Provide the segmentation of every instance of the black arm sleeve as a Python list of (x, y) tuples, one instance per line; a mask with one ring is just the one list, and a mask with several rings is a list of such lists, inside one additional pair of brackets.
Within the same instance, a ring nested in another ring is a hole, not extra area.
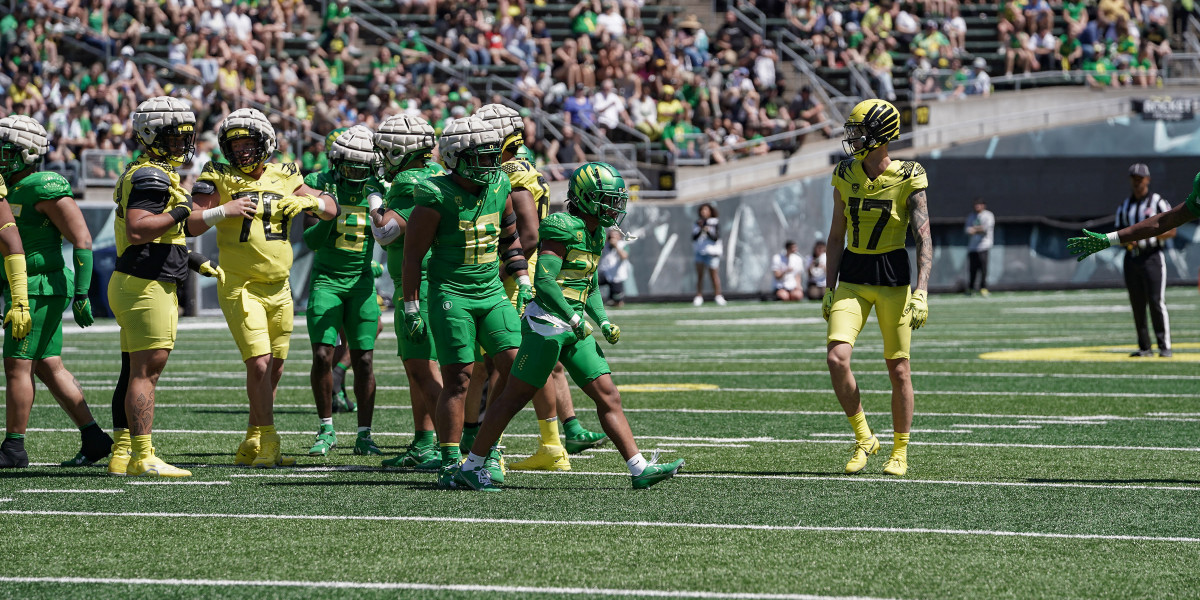
[(189, 269), (198, 273), (201, 265), (211, 260), (198, 252), (189, 251), (187, 260)]
[(137, 170), (133, 175), (130, 182), (130, 192), (125, 209), (140, 209), (156, 214), (161, 214), (167, 206), (170, 196), (170, 179), (166, 173), (156, 168), (146, 167)]

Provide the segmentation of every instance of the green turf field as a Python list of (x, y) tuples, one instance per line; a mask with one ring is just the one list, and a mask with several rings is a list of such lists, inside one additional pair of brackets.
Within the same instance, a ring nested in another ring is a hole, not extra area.
[[(880, 475), (890, 444), (889, 390), (878, 330), (870, 323), (854, 356), (868, 417), (885, 446), (859, 477), (841, 474), (853, 435), (829, 388), (819, 304), (732, 303), (727, 308), (640, 304), (611, 314), (623, 331), (622, 342), (608, 351), (633, 429), (644, 452), (688, 460), (684, 473), (647, 491), (633, 491), (622, 459), (609, 447), (574, 458), (572, 473), (509, 473), (503, 494), (436, 491), (430, 474), (377, 469), (378, 459), (350, 455), (356, 415), (335, 415), (342, 446), (327, 460), (306, 457), (317, 424), (308, 382), (310, 350), (299, 322), (275, 411), (286, 453), (298, 458), (297, 468), (258, 472), (229, 466), (247, 424), (242, 365), (222, 320), (187, 319), (157, 394), (155, 444), (166, 461), (193, 469), (194, 478), (173, 481), (109, 478), (102, 466), (73, 470), (53, 466), (76, 451), (79, 435), (43, 388), (39, 391), (26, 444), (33, 467), (0, 474), (0, 597), (286, 597), (540, 598), (583, 597), (799, 598), (1194, 597), (1200, 593), (1200, 303), (1195, 288), (1168, 290), (1175, 358), (1126, 359), (1135, 338), (1124, 291), (994, 294), (991, 299), (933, 296), (928, 326), (914, 334), (916, 411), (907, 478)], [(109, 401), (119, 365), (115, 324), (100, 320), (92, 331), (67, 331), (63, 358), (84, 386), (99, 423), (110, 426)], [(412, 426), (404, 377), (389, 324), (377, 352), (379, 395), (375, 438), (390, 456), (409, 442)], [(515, 420), (505, 441), (510, 455), (529, 454), (535, 447), (536, 424), (530, 409)], [(1055, 349), (1070, 361), (1030, 361), (994, 352)], [(584, 426), (599, 429), (590, 401), (574, 391)]]

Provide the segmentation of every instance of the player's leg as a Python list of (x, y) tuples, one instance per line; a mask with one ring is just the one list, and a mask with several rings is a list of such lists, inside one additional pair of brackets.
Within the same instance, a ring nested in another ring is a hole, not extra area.
[[(479, 340), (482, 350), (492, 357), (494, 364), (494, 381), (489, 382), (489, 399), (497, 398), (506, 386), (517, 351), (522, 341), (522, 327), (521, 320), (511, 302), (506, 298), (501, 296), (485, 310), (480, 311), (477, 326), (480, 333)], [(502, 451), (503, 446), (497, 444), (489, 454), (487, 467), (491, 472), (493, 481), (502, 484), (506, 467)], [(545, 382), (546, 373), (541, 381)]]
[(170, 349), (152, 349), (130, 352), (130, 379), (126, 402), (126, 414), (128, 415), (131, 444), (131, 457), (125, 473), (130, 476), (147, 475), (151, 476), (180, 477), (191, 476), (190, 471), (179, 469), (167, 464), (155, 455), (151, 440), (151, 434), (153, 425), (156, 385), (169, 357)]
[[(397, 318), (394, 323), (398, 342), (398, 353), (402, 358), (409, 384), (411, 409), (414, 421), (414, 437), (406, 451), (396, 457), (383, 461), (383, 466), (415, 468), (425, 470), (436, 470), (440, 462), (434, 419), (438, 399), (442, 392), (442, 379), (432, 336), (428, 336), (420, 343), (414, 343), (406, 336), (402, 319)], [(423, 303), (421, 309), (423, 319), (428, 322), (428, 303)]]
[(307, 453), (311, 456), (326, 456), (337, 444), (333, 421), (335, 384), (333, 370), (335, 352), (343, 311), (342, 303), (335, 292), (321, 285), (314, 285), (310, 292), (306, 314), (306, 321), (313, 354), (313, 359), (310, 371), (310, 384), (312, 388), (319, 423), (314, 443)]
[(565, 450), (571, 454), (579, 453), (587, 449), (598, 447), (604, 444), (608, 438), (604, 433), (590, 431), (583, 427), (577, 417), (573, 403), (570, 386), (563, 364), (557, 363), (551, 376), (557, 407), (557, 413), (563, 426), (565, 437)]
[(484, 402), (484, 395), (495, 388), (489, 384), (494, 370), (490, 357), (477, 353), (466, 395), (464, 401), (462, 436), (460, 440), (460, 454), (469, 450), (472, 445), (481, 424), (481, 408)]
[(273, 408), (279, 383), (282, 377), (287, 356), (294, 322), (294, 307), (289, 283), (285, 280), (274, 284), (263, 285), (256, 295), (257, 302), (265, 314), (266, 328), (265, 335), (268, 354), (247, 359), (248, 373), (248, 392), (252, 377), (256, 395), (252, 398), (251, 417), (251, 427), (257, 425), (261, 441), (259, 453), (250, 466), (270, 468), (295, 465), (295, 459), (282, 457), (281, 448), (281, 439), (275, 428), (273, 417)]
[[(24, 439), (34, 396), (34, 385), (31, 377), (32, 361), (26, 359), (10, 358), (6, 356), (4, 362), (6, 381), (6, 430), (4, 439), (0, 446), (0, 468), (26, 468), (29, 462), (24, 446)], [(12, 335), (5, 332), (6, 346)]]
[[(129, 460), (131, 456), (131, 443), (128, 420), (125, 409), (125, 398), (128, 392), (131, 366), (129, 352), (122, 351), (121, 356), (121, 367), (117, 384), (114, 389), (111, 402), (111, 407), (113, 426), (113, 445), (110, 451), (110, 457), (108, 465), (108, 471), (110, 475), (125, 475)], [(127, 347), (125, 341), (125, 331), (122, 327), (121, 339), (123, 348)]]
[(33, 362), (34, 372), (47, 387), (57, 402), (70, 417), (81, 433), (81, 448), (74, 458), (62, 463), (62, 466), (87, 466), (108, 456), (114, 440), (97, 425), (87, 404), (82, 388), (75, 377), (66, 369), (59, 356), (50, 356)]
[[(563, 446), (559, 436), (559, 421), (556, 383), (552, 373), (541, 388), (536, 388), (532, 400), (539, 428), (539, 441), (536, 451), (528, 458), (508, 464), (508, 468), (515, 470), (543, 470), (566, 471), (571, 469), (567, 451)], [(555, 369), (560, 369), (556, 362), (558, 348), (554, 348)], [(512, 381), (513, 377), (511, 373), (509, 386), (513, 385)], [(522, 346), (527, 344), (523, 337)]]
[(358, 429), (353, 452), (358, 455), (383, 455), (371, 437), (376, 391), (376, 385), (373, 367), (373, 355), (380, 317), (380, 310), (373, 285), (342, 294), (344, 310), (342, 318), (346, 342), (350, 350), (350, 359), (354, 374), (354, 394), (357, 402), (358, 418)]
[(901, 476), (907, 472), (907, 454), (914, 403), (914, 398), (909, 361), (912, 331), (908, 316), (903, 313), (911, 293), (908, 286), (881, 287), (875, 308), (884, 343), (884, 357), (886, 361), (892, 388), (891, 403), (894, 437), (893, 449), (884, 469), (885, 474)]
[(979, 267), (980, 271), (980, 292), (982, 296), (987, 297), (991, 294), (990, 293), (987, 288), (988, 264), (988, 258), (989, 250), (983, 250), (978, 252), (978, 259), (980, 263)]
[(338, 413), (355, 411), (357, 407), (349, 397), (345, 388), (345, 379), (351, 363), (349, 349), (344, 334), (338, 337), (337, 344), (333, 352), (331, 372), (332, 382), (332, 391), (331, 400), (333, 411)]
[(865, 467), (868, 456), (878, 452), (879, 443), (867, 424), (865, 415), (862, 408), (860, 391), (851, 368), (853, 345), (866, 322), (874, 297), (873, 287), (843, 283), (836, 289), (827, 329), (827, 362), (833, 390), (853, 429), (856, 441), (851, 458), (844, 469), (848, 473), (857, 473)]
[(441, 456), (437, 480), (438, 488), (451, 488), (454, 472), (461, 459), (459, 444), (461, 440), (464, 414), (464, 404), (475, 363), (477, 345), (475, 316), (470, 311), (471, 300), (431, 291), (429, 305), (429, 333), (433, 340), (441, 365), (443, 387), (437, 403), (434, 419)]
[(1146, 283), (1143, 263), (1126, 251), (1124, 258), (1123, 274), (1133, 314), (1133, 318), (1137, 337), (1138, 351), (1130, 356), (1150, 356), (1152, 352), (1150, 339), (1147, 326), (1146, 312), (1148, 304)]

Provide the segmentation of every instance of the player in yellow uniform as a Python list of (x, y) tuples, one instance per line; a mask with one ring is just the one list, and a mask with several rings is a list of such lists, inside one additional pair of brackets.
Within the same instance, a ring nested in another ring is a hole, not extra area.
[[(517, 154), (524, 145), (524, 121), (517, 111), (503, 104), (490, 104), (482, 107), (476, 114), (500, 133), (502, 140), (502, 170), (509, 179), (512, 187), (510, 198), (517, 220), (517, 229), (530, 272), (535, 272), (540, 223), (549, 213), (549, 186), (533, 164)], [(533, 403), (539, 426), (539, 444), (534, 454), (527, 459), (509, 464), (509, 468), (520, 470), (571, 470), (568, 454), (601, 445), (608, 440), (607, 435), (586, 430), (577, 420), (565, 372), (561, 364), (556, 364), (549, 381), (534, 395)], [(527, 281), (519, 281), (507, 276), (504, 281), (507, 293), (520, 313), (533, 296), (533, 286)], [(566, 429), (566, 449), (559, 437), (559, 417)], [(463, 435), (469, 449), (471, 440)], [(474, 414), (466, 417), (478, 416), (478, 403)], [(501, 391), (492, 387), (496, 395)]]
[[(874, 306), (884, 342), (884, 356), (892, 385), (893, 451), (882, 472), (902, 477), (907, 471), (907, 448), (914, 404), (909, 362), (911, 331), (924, 325), (928, 316), (927, 293), (933, 254), (926, 197), (927, 179), (924, 169), (917, 162), (892, 160), (888, 154), (888, 143), (899, 137), (899, 112), (887, 101), (872, 99), (858, 103), (846, 120), (844, 149), (854, 157), (838, 163), (832, 179), (835, 203), (827, 248), (827, 268), (831, 278), (821, 309), (828, 323), (827, 358), (834, 391), (853, 427), (856, 439), (846, 473), (859, 473), (881, 445), (866, 423), (858, 387), (850, 366), (853, 346)], [(916, 290), (910, 293), (911, 274), (908, 256), (904, 247), (906, 232), (910, 225), (918, 248)]]
[(289, 233), (292, 218), (303, 211), (327, 221), (337, 216), (339, 209), (334, 197), (305, 185), (296, 165), (269, 162), (277, 147), (274, 129), (262, 113), (254, 109), (238, 109), (226, 117), (218, 127), (218, 141), (228, 163), (208, 162), (192, 190), (196, 210), (189, 221), (190, 231), (196, 236), (214, 225), (217, 229), (217, 245), (228, 276), (218, 290), (219, 302), (247, 369), (247, 390), (250, 407), (248, 432), (235, 457), (235, 464), (269, 468), (295, 462), (280, 456), (280, 439), (273, 422), (273, 402), (287, 355), (295, 315), (288, 277), (294, 259)]
[[(11, 208), (7, 200), (8, 192), (3, 175), (0, 175), (0, 252), (4, 257), (5, 274), (11, 291), (12, 303), (8, 308), (4, 324), (12, 326), (11, 332), (14, 340), (21, 340), (30, 333), (32, 326), (32, 316), (30, 312), (26, 266), (26, 259), (22, 243)], [(6, 433), (4, 441), (0, 443), (0, 468), (22, 468), (28, 466), (28, 459), (24, 449), (23, 433), (18, 437)], [(32, 157), (20, 156), (21, 161)]]
[(194, 152), (195, 116), (183, 101), (163, 96), (144, 101), (132, 115), (133, 132), (146, 151), (126, 168), (113, 191), (117, 207), (113, 225), (118, 256), (108, 289), (108, 300), (121, 330), (122, 369), (114, 394), (114, 443), (107, 471), (112, 475), (183, 477), (192, 473), (169, 465), (155, 456), (151, 441), (156, 385), (175, 341), (178, 316), (176, 286), (186, 278), (188, 268), (221, 281), (225, 275), (207, 259), (187, 250), (185, 226), (191, 211), (188, 195), (183, 189), (176, 168), (189, 160)]

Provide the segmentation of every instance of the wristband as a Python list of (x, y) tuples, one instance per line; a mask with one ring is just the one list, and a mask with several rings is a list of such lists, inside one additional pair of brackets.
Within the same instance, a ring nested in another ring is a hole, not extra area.
[(323, 195), (320, 195), (316, 197), (318, 204), (318, 210), (323, 213), (326, 212), (326, 208), (325, 201)]
[(607, 320), (603, 320), (605, 321), (602, 321), (601, 326), (602, 328), (606, 327), (611, 326), (611, 322)]
[(531, 285), (530, 279), (529, 279), (528, 275), (522, 275), (517, 277), (518, 285)]
[(419, 300), (412, 301), (404, 301), (404, 312), (407, 314), (413, 314), (419, 312)]
[(1110, 246), (1117, 246), (1121, 245), (1119, 238), (1118, 232), (1110, 232), (1107, 236)]
[(167, 214), (171, 216), (175, 224), (180, 223), (187, 219), (191, 212), (190, 208), (186, 206), (177, 206), (169, 211)]
[(202, 213), (202, 217), (205, 224), (209, 226), (214, 226), (219, 222), (225, 218), (224, 204), (216, 207), (204, 210)]
[(572, 317), (569, 322), (572, 327), (578, 327), (582, 319), (578, 313), (575, 313)]
[(374, 212), (381, 208), (383, 204), (383, 198), (378, 194), (372, 193), (368, 198), (369, 211)]

